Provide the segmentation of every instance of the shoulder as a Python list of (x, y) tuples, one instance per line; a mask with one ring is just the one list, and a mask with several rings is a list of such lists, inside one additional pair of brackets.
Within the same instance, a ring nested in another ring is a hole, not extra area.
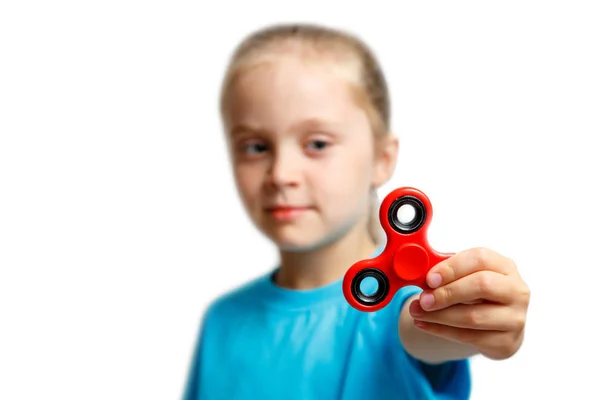
[(234, 288), (224, 293), (209, 303), (206, 309), (204, 319), (205, 323), (216, 318), (228, 318), (233, 313), (239, 313), (241, 308), (246, 309), (251, 307), (255, 307), (258, 302), (271, 274), (270, 272), (254, 279), (244, 284)]

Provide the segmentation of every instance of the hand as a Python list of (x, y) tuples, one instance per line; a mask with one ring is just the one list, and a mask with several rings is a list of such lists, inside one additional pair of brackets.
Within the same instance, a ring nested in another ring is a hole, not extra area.
[(483, 355), (492, 359), (506, 359), (515, 354), (522, 344), (526, 318), (530, 297), (530, 290), (519, 274), (515, 263), (510, 259), (488, 249), (476, 248), (458, 253), (434, 266), (427, 275), (427, 282), (431, 289), (423, 291), (418, 300), (413, 301), (410, 307), (410, 312), (418, 328), (431, 334), (474, 347)]

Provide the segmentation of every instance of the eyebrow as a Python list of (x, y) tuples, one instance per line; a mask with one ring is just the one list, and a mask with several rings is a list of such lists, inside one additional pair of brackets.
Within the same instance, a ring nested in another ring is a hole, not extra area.
[[(290, 130), (294, 131), (310, 129), (333, 129), (337, 126), (329, 121), (320, 118), (312, 117), (300, 121), (293, 124)], [(247, 133), (263, 135), (267, 135), (271, 132), (245, 123), (237, 123), (229, 131), (230, 135), (233, 137)]]
[(298, 130), (318, 128), (331, 128), (336, 126), (331, 122), (323, 119), (317, 118), (308, 118), (292, 125), (292, 130)]
[(234, 125), (229, 131), (229, 134), (233, 137), (238, 136), (244, 133), (253, 133), (264, 134), (268, 133), (266, 130), (257, 128), (247, 124), (242, 123)]

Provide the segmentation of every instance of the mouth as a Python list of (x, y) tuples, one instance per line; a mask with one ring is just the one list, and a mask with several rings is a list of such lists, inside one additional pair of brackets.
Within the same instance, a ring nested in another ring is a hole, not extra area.
[(266, 208), (266, 212), (275, 219), (279, 221), (291, 221), (301, 216), (306, 212), (311, 209), (311, 207), (297, 206), (275, 206)]

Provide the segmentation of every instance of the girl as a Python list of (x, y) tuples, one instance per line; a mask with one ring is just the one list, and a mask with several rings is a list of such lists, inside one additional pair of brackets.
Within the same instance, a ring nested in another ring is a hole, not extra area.
[(252, 34), (236, 49), (225, 77), (221, 101), (221, 111), (238, 192), (253, 222), (280, 250), (280, 264), (271, 272), (213, 302), (205, 314), (183, 399), (458, 399), (469, 398), (471, 385), (468, 357), (479, 354), (498, 360), (512, 356), (521, 345), (530, 293), (511, 260), (485, 248), (464, 251), (435, 266), (428, 275), (428, 291), (412, 287), (401, 289), (385, 309), (367, 314), (351, 308), (343, 296), (341, 284), (344, 273), (357, 260), (374, 256), (382, 249), (375, 191), (393, 175), (399, 142), (390, 132), (390, 109), (387, 85), (376, 59), (362, 41), (347, 33), (322, 26), (300, 24), (271, 26)]

